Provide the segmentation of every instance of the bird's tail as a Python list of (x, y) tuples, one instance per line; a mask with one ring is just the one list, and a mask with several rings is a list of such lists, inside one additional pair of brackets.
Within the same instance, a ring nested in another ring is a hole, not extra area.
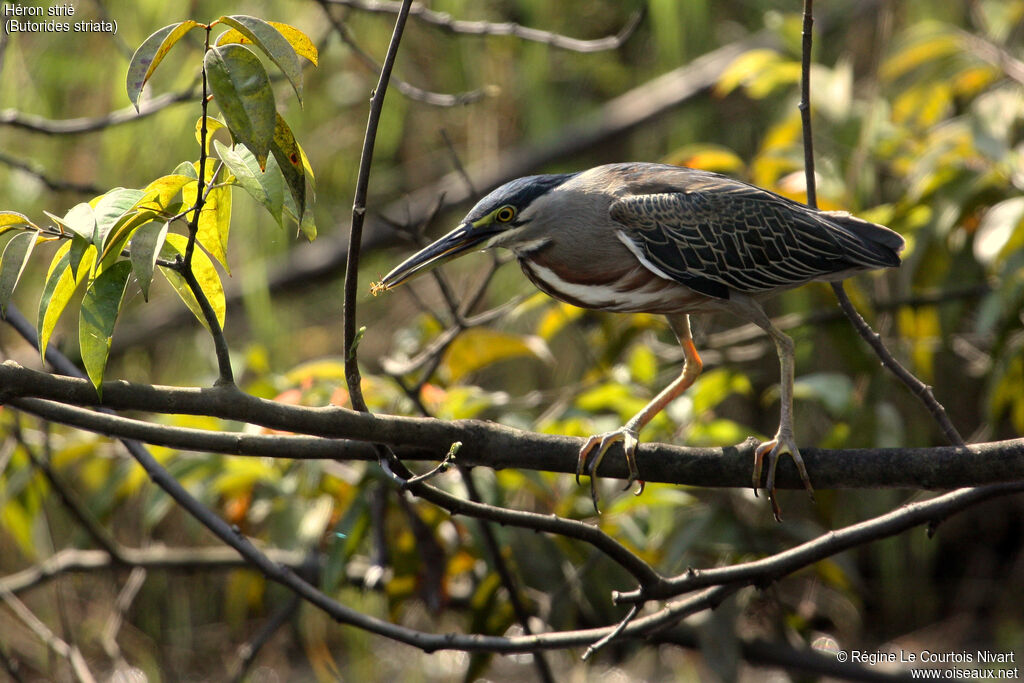
[(856, 239), (863, 251), (877, 259), (875, 265), (882, 267), (894, 267), (899, 265), (901, 261), (899, 255), (905, 247), (905, 241), (901, 235), (887, 227), (856, 217), (845, 211), (823, 211), (822, 215)]

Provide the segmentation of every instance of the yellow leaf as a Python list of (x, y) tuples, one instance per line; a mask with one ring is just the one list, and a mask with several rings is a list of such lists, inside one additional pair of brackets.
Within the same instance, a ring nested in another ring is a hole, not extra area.
[(550, 354), (541, 338), (505, 333), (485, 328), (476, 328), (459, 335), (446, 351), (441, 367), (446, 371), (450, 382), (456, 383), (470, 373), (500, 361), (516, 357), (531, 356), (543, 359), (550, 359)]
[(740, 55), (724, 70), (714, 88), (714, 94), (719, 97), (727, 95), (741, 85), (745, 85), (751, 80), (755, 78), (769, 66), (780, 62), (783, 58), (777, 51), (765, 48), (751, 50)]
[(666, 163), (693, 168), (717, 172), (737, 174), (743, 171), (744, 164), (741, 158), (731, 150), (721, 145), (709, 144), (692, 144), (680, 148), (674, 151), (665, 159)]

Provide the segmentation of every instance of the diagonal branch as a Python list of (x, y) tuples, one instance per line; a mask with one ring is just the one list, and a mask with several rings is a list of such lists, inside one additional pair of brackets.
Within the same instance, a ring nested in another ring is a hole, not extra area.
[[(944, 408), (936, 399), (931, 389), (896, 360), (885, 346), (880, 335), (873, 330), (852, 304), (841, 280), (830, 283), (843, 312), (863, 339), (870, 345), (885, 367), (893, 373), (926, 407), (942, 430), (947, 440), (953, 445), (963, 446), (965, 442), (948, 417)], [(802, 125), (807, 199), (807, 205), (817, 209), (810, 96), (810, 70), (813, 33), (813, 0), (804, 0), (802, 41), (801, 84), (801, 99), (799, 105)]]
[(912, 503), (869, 520), (827, 533), (817, 538), (787, 550), (762, 559), (720, 568), (703, 570), (691, 569), (681, 575), (664, 580), (655, 591), (638, 590), (614, 595), (613, 599), (620, 603), (632, 603), (671, 597), (710, 586), (743, 584), (764, 587), (779, 579), (825, 558), (833, 556), (843, 551), (894, 535), (923, 524), (933, 524), (988, 499), (1024, 492), (1024, 481), (1012, 482), (957, 490), (926, 501)]

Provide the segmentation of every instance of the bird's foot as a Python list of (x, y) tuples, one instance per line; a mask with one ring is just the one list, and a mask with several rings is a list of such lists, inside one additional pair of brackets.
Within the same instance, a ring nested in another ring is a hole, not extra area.
[(767, 461), (768, 469), (767, 480), (765, 485), (776, 521), (781, 521), (781, 511), (775, 496), (775, 477), (777, 464), (780, 456), (786, 453), (790, 454), (797, 468), (800, 477), (813, 502), (814, 494), (807, 470), (796, 445), (791, 430), (781, 427), (774, 438), (759, 445), (755, 451), (753, 477), (753, 488), (756, 497), (760, 482), (763, 464)]
[[(579, 452), (576, 473), (576, 482), (580, 484), (580, 476), (586, 471), (591, 480), (591, 495), (594, 506), (596, 512), (600, 513), (596, 484), (597, 480), (596, 470), (608, 449), (617, 442), (621, 442), (624, 450), (629, 471), (629, 477), (623, 490), (627, 489), (635, 482), (639, 482), (639, 487), (634, 493), (638, 495), (643, 492), (645, 483), (639, 479), (639, 473), (636, 465), (635, 454), (639, 442), (637, 432), (626, 425), (620, 429), (589, 437)], [(588, 456), (591, 460), (587, 465)]]

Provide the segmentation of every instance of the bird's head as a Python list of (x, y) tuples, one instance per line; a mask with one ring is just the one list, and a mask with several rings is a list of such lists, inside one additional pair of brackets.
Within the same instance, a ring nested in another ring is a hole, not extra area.
[(544, 201), (537, 201), (577, 174), (556, 174), (524, 177), (509, 182), (499, 187), (479, 201), (453, 230), (406, 259), (371, 287), (371, 292), (377, 294), (392, 288), (440, 264), (476, 248), (484, 249), (497, 246), (527, 249), (542, 240), (529, 226), (538, 216)]

